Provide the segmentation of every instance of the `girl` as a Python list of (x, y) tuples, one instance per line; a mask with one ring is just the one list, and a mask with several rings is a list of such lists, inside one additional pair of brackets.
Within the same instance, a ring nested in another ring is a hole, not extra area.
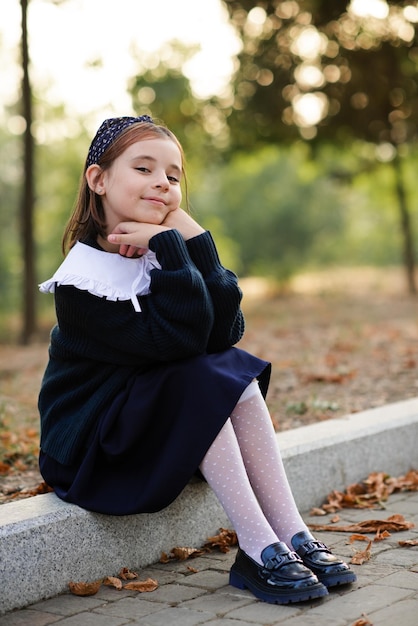
[(272, 603), (298, 602), (327, 595), (327, 587), (353, 582), (356, 575), (310, 534), (297, 509), (285, 473), (272, 424), (264, 399), (270, 378), (270, 364), (234, 346), (243, 335), (244, 321), (240, 307), (241, 295), (236, 276), (221, 265), (212, 236), (180, 208), (184, 164), (183, 151), (176, 137), (164, 126), (155, 124), (149, 116), (112, 118), (103, 122), (89, 148), (76, 206), (64, 233), (63, 246), (67, 256), (53, 277), (40, 286), (42, 292), (55, 292), (57, 323), (51, 334), (49, 360), (40, 390), (41, 442), (40, 467), (44, 478), (60, 498), (95, 512), (120, 515), (158, 511), (170, 504), (199, 469), (220, 500), (237, 533), (240, 546), (230, 574), (230, 585), (250, 589), (257, 598)]

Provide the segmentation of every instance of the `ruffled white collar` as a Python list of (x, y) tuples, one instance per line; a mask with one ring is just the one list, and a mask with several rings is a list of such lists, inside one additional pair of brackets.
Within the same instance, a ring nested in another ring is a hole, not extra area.
[(77, 241), (61, 265), (50, 279), (40, 284), (39, 288), (42, 293), (53, 293), (56, 285), (72, 285), (81, 290), (86, 290), (91, 294), (105, 298), (112, 301), (123, 300), (131, 300), (134, 307), (137, 312), (141, 311), (137, 295), (144, 295), (150, 292), (150, 270), (162, 268), (151, 250), (139, 258), (127, 258), (117, 254), (102, 251)]

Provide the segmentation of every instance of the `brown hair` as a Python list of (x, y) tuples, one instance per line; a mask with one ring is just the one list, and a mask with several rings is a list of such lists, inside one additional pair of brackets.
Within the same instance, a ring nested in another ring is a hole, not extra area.
[[(106, 238), (106, 223), (104, 210), (100, 196), (90, 189), (86, 180), (87, 160), (80, 181), (77, 199), (73, 212), (65, 228), (62, 241), (62, 248), (64, 255), (79, 240), (90, 238), (96, 239), (99, 235)], [(140, 122), (128, 126), (105, 151), (98, 161), (98, 165), (104, 170), (108, 169), (113, 163), (129, 146), (138, 141), (153, 139), (164, 137), (170, 139), (176, 144), (180, 151), (182, 162), (182, 169), (186, 200), (186, 210), (188, 206), (187, 183), (185, 172), (185, 160), (183, 148), (174, 134), (164, 126), (146, 122)]]

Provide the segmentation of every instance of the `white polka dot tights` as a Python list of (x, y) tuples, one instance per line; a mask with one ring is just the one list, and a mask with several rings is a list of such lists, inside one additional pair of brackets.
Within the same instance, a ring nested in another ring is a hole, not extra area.
[(297, 532), (308, 530), (299, 513), (287, 479), (271, 418), (257, 383), (254, 380), (244, 392), (232, 413), (208, 451), (201, 464), (200, 469), (207, 482), (214, 491), (237, 532), (240, 547), (254, 560), (261, 564), (260, 554), (265, 547), (280, 540), (291, 546), (290, 540)]

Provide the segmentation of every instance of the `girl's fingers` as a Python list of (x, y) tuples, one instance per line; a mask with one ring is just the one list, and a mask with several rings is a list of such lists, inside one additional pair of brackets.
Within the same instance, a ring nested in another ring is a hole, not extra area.
[(166, 226), (146, 223), (129, 222), (125, 222), (117, 225), (111, 234), (109, 234), (107, 238), (110, 243), (122, 246), (122, 245), (131, 246), (147, 250), (149, 245), (149, 240), (155, 235), (163, 231), (168, 229)]

